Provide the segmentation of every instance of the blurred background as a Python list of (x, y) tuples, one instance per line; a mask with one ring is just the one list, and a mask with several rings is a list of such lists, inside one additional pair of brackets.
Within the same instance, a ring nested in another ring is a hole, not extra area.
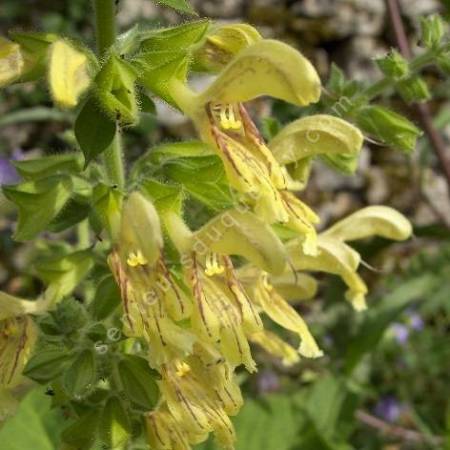
[[(345, 288), (337, 278), (323, 277), (319, 294), (315, 301), (297, 305), (327, 356), (318, 360), (305, 360), (289, 370), (265, 355), (258, 355), (259, 371), (256, 376), (240, 375), (248, 403), (236, 420), (239, 439), (237, 450), (357, 450), (450, 449), (450, 191), (425, 135), (412, 155), (406, 155), (374, 142), (366, 143), (356, 175), (347, 177), (319, 164), (315, 165), (310, 184), (301, 197), (321, 216), (323, 227), (360, 207), (372, 204), (385, 204), (400, 209), (415, 225), (415, 238), (406, 243), (394, 244), (380, 239), (358, 245), (366, 265), (360, 271), (370, 287), (369, 312), (356, 314), (343, 299)], [(332, 62), (340, 67), (350, 79), (361, 80), (369, 84), (381, 76), (372, 59), (385, 53), (395, 44), (384, 0), (191, 0), (200, 15), (227, 22), (248, 22), (257, 27), (265, 37), (281, 39), (298, 48), (312, 60), (324, 82), (328, 79)], [(46, 87), (24, 84), (0, 91), (0, 184), (13, 183), (19, 179), (8, 160), (42, 154), (55, 154), (74, 149), (74, 140), (70, 126), (74, 118), (71, 114), (53, 109)], [(0, 7), (0, 34), (4, 36), (9, 29), (44, 30), (82, 38), (93, 44), (92, 10), (89, 0), (2, 0)], [(29, 395), (17, 416), (0, 431), (0, 449), (5, 450), (56, 450), (58, 427), (64, 419), (56, 412), (46, 411), (44, 403)], [(41, 290), (30, 261), (33, 247), (15, 244), (11, 239), (14, 216), (5, 200), (0, 197), (0, 287), (9, 292), (33, 296)], [(158, 116), (146, 114), (137, 127), (126, 134), (127, 158), (131, 162), (157, 142), (194, 138), (192, 126), (168, 106), (157, 104)], [(184, 18), (147, 0), (120, 0), (119, 26), (124, 30), (138, 22), (147, 27), (180, 23)], [(434, 95), (430, 105), (435, 126), (443, 136), (450, 152), (450, 80), (431, 69), (424, 74)], [(404, 23), (414, 52), (421, 17), (437, 12), (446, 15), (450, 8), (450, 1), (424, 0), (403, 0), (401, 4)], [(260, 116), (284, 123), (301, 114), (307, 113), (280, 103), (261, 100), (252, 105)], [(415, 114), (395, 96), (387, 96), (381, 101), (415, 120)], [(199, 86), (209, 81), (203, 77), (193, 80)], [(199, 448), (211, 450), (215, 445), (208, 443)], [(270, 121), (262, 119), (259, 125), (264, 129)]]

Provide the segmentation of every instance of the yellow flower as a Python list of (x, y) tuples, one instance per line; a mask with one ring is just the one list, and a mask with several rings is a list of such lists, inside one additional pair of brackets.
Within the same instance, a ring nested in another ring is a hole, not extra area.
[[(179, 79), (172, 79), (171, 92), (178, 105), (194, 122), (202, 139), (212, 145), (222, 160), (231, 186), (241, 194), (241, 200), (253, 207), (255, 212), (268, 223), (289, 223), (301, 233), (307, 232), (305, 239), (312, 243), (313, 230), (307, 214), (299, 216), (298, 204), (289, 195), (282, 192), (287, 188), (285, 171), (276, 160), (264, 141), (242, 103), (264, 95), (269, 95), (302, 106), (318, 100), (320, 95), (320, 80), (315, 70), (308, 60), (295, 50), (283, 43), (271, 40), (259, 40), (238, 53), (223, 70), (215, 81), (203, 93), (195, 94)], [(314, 251), (311, 244), (306, 244), (308, 248)]]
[(288, 188), (294, 190), (300, 190), (304, 188), (308, 179), (312, 162), (315, 157), (320, 156), (346, 172), (351, 172), (355, 170), (363, 142), (363, 136), (359, 129), (342, 119), (328, 115), (320, 114), (301, 118), (291, 123), (285, 127), (267, 144), (279, 163), (286, 166), (285, 173)]
[(318, 236), (318, 255), (306, 255), (296, 240), (289, 242), (287, 246), (293, 268), (299, 270), (323, 271), (339, 275), (349, 288), (345, 296), (353, 305), (356, 310), (362, 310), (366, 308), (365, 296), (367, 292), (367, 287), (357, 272), (360, 261), (360, 255), (344, 242), (376, 236), (394, 240), (404, 240), (410, 237), (412, 232), (411, 224), (403, 215), (391, 208), (383, 206), (371, 206), (362, 209), (340, 221)]
[(158, 216), (151, 202), (145, 199), (141, 194), (134, 191), (124, 203), (122, 210), (121, 223), (117, 248), (111, 254), (108, 261), (121, 291), (124, 313), (123, 321), (125, 334), (134, 337), (142, 337), (148, 342), (150, 350), (149, 359), (152, 366), (156, 367), (175, 358), (191, 353), (195, 336), (188, 330), (182, 328), (176, 323), (189, 317), (191, 312), (191, 302), (165, 263), (162, 253), (162, 235)]
[(226, 359), (233, 367), (244, 364), (249, 371), (254, 371), (256, 367), (251, 355), (247, 336), (262, 329), (262, 322), (253, 304), (241, 284), (229, 255), (240, 255), (258, 266), (270, 271), (282, 271), (286, 261), (284, 247), (271, 229), (253, 214), (247, 211), (229, 210), (216, 217), (195, 233), (191, 232), (177, 214), (170, 212), (164, 215), (164, 219), (168, 233), (180, 253), (185, 282), (191, 292), (194, 304), (191, 317), (192, 328), (201, 341), (205, 341), (219, 349)]
[(9, 416), (14, 413), (17, 406), (17, 402), (14, 397), (14, 389), (19, 387), (24, 381), (22, 374), (24, 368), (32, 352), (36, 342), (37, 334), (37, 328), (31, 318), (26, 315), (21, 315), (12, 317), (0, 321), (0, 423)]
[(160, 391), (169, 411), (177, 423), (183, 427), (190, 443), (195, 444), (204, 441), (210, 432), (213, 432), (220, 446), (227, 448), (232, 448), (236, 438), (234, 429), (220, 397), (215, 393), (213, 383), (208, 386), (203, 377), (208, 374), (202, 371), (200, 373), (187, 363), (175, 361), (172, 365), (165, 365), (162, 369), (162, 379), (159, 383)]
[(59, 106), (67, 108), (74, 108), (78, 103), (79, 97), (86, 91), (91, 82), (90, 65), (88, 57), (86, 53), (76, 48), (69, 42), (63, 39), (59, 39), (50, 46), (49, 52), (48, 75), (50, 90), (54, 100)]

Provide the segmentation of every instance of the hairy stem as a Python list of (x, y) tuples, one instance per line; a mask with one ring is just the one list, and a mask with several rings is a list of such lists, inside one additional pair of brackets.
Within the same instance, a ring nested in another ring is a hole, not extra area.
[[(109, 47), (115, 42), (116, 36), (116, 17), (115, 19), (116, 9), (115, 0), (94, 0), (96, 35), (97, 49), (100, 57), (104, 56)], [(104, 153), (103, 158), (104, 165), (109, 181), (120, 188), (123, 188), (125, 184), (125, 173), (123, 159), (122, 145), (119, 132), (117, 132), (116, 136), (110, 146)]]

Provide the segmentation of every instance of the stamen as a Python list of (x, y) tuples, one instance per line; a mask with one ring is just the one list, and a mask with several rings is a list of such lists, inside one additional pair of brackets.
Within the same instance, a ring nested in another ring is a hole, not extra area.
[(239, 130), (242, 126), (242, 122), (236, 116), (234, 105), (229, 104), (220, 105), (219, 115), (220, 121), (220, 126), (225, 130)]
[(206, 263), (205, 274), (210, 277), (216, 275), (223, 273), (225, 269), (224, 266), (219, 263), (218, 258), (216, 253), (212, 252), (209, 252), (206, 258)]
[(179, 377), (183, 377), (188, 374), (191, 370), (190, 366), (186, 363), (184, 362), (182, 362), (178, 364), (177, 363), (176, 374)]
[(148, 262), (140, 250), (139, 250), (135, 252), (130, 252), (127, 259), (127, 264), (131, 267), (143, 266), (147, 264)]

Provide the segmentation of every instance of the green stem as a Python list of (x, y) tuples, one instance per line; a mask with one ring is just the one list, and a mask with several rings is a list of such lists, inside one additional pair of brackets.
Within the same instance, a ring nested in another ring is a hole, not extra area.
[(77, 229), (78, 247), (81, 249), (85, 249), (89, 247), (90, 243), (90, 227), (88, 219), (84, 220), (78, 224)]
[[(114, 44), (116, 37), (116, 17), (115, 19), (116, 9), (115, 0), (94, 0), (97, 48), (99, 56), (103, 57), (109, 48)], [(104, 165), (109, 181), (122, 189), (125, 184), (125, 173), (123, 159), (122, 143), (118, 132), (112, 143), (106, 151), (103, 156)]]
[(98, 52), (100, 56), (103, 56), (106, 50), (115, 42), (116, 34), (116, 24), (115, 17), (116, 9), (114, 0), (94, 0), (95, 19), (96, 29), (96, 39)]
[[(434, 49), (428, 50), (412, 59), (409, 64), (410, 69), (411, 73), (415, 73), (422, 69), (426, 66), (431, 64), (435, 61), (437, 56), (446, 52), (449, 50), (449, 44), (445, 43), (440, 49)], [(372, 85), (365, 89), (362, 94), (367, 100), (371, 100), (383, 93), (386, 89), (390, 87), (394, 87), (394, 82), (387, 77), (383, 77)]]

